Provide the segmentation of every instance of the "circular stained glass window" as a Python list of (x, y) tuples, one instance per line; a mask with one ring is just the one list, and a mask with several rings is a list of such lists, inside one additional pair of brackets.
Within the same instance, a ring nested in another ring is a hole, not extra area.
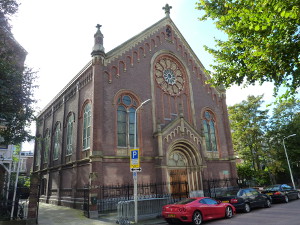
[(173, 96), (177, 96), (181, 94), (184, 88), (184, 73), (182, 68), (173, 58), (166, 56), (165, 57), (161, 57), (155, 64), (155, 78), (157, 83), (163, 91)]
[(174, 85), (176, 83), (176, 79), (174, 73), (171, 69), (168, 69), (164, 70), (163, 74), (165, 81), (169, 84)]

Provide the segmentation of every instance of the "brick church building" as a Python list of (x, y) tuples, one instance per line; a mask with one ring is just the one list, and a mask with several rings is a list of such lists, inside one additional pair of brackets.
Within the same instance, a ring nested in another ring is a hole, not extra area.
[(225, 89), (213, 87), (205, 83), (209, 78), (203, 66), (170, 17), (170, 8), (167, 4), (164, 8), (166, 16), (159, 21), (109, 52), (105, 52), (101, 26), (97, 25), (90, 62), (67, 84), (38, 116), (33, 172), (41, 186), (41, 200), (67, 205), (76, 195), (75, 191), (89, 184), (91, 198), (93, 194), (93, 188), (102, 185), (122, 184), (132, 182), (133, 178), (130, 169), (130, 150), (137, 146), (140, 154), (140, 167), (142, 171), (138, 173), (138, 183), (187, 181), (189, 191), (204, 189), (202, 180), (213, 179), (236, 178), (237, 175), (227, 110)]

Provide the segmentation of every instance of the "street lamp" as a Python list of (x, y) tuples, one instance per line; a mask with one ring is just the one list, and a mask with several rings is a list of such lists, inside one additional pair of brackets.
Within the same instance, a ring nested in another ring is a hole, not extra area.
[(285, 152), (285, 153), (287, 160), (289, 170), (291, 178), (292, 184), (293, 184), (293, 188), (296, 189), (295, 186), (295, 185), (291, 169), (288, 156), (284, 142), (284, 140), (290, 137), (295, 136), (296, 136), (296, 134), (292, 134), (288, 136), (283, 138), (283, 144)]
[(150, 99), (149, 99), (145, 100), (145, 101), (141, 103), (141, 105), (136, 108), (135, 113), (135, 118), (134, 122), (135, 120), (134, 127), (134, 149), (136, 149), (137, 145), (137, 130), (136, 132), (137, 126), (136, 127), (137, 122), (136, 124), (137, 118), (137, 113), (138, 111), (142, 106), (152, 100)]
[[(135, 171), (133, 172), (134, 188), (134, 197), (135, 213), (135, 223), (139, 222), (138, 221), (138, 217), (137, 198), (137, 172)], [(141, 103), (141, 105), (136, 108), (135, 112), (134, 135), (134, 149), (136, 149), (137, 145), (137, 130), (136, 132), (137, 126), (136, 127), (137, 117), (137, 113), (140, 108), (145, 104), (149, 102), (152, 99), (148, 99)]]

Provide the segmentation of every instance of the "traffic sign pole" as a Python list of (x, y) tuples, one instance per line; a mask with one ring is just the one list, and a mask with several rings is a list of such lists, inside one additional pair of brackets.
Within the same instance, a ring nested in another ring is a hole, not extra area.
[[(147, 99), (138, 106), (135, 111), (134, 118), (134, 147), (136, 150), (137, 144), (137, 125), (136, 127), (137, 121), (137, 113), (140, 108), (145, 104), (151, 100), (152, 99)], [(134, 179), (134, 194), (135, 210), (135, 223), (139, 222), (138, 221), (137, 204), (137, 173)], [(139, 162), (139, 155), (138, 158), (138, 166), (134, 168), (138, 168), (140, 167)], [(131, 168), (133, 168), (132, 166)]]
[(139, 222), (138, 221), (138, 212), (137, 208), (138, 210), (137, 206), (138, 208), (137, 203), (137, 173), (135, 172), (133, 172), (134, 176), (133, 178), (134, 182), (134, 197), (135, 213), (135, 223)]

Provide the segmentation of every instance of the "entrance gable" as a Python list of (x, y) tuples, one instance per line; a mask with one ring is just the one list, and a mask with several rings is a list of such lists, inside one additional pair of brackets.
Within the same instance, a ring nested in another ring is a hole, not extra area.
[(181, 116), (174, 120), (169, 124), (161, 130), (163, 142), (170, 144), (172, 142), (177, 139), (182, 139), (183, 137), (188, 140), (200, 149), (202, 145), (203, 138), (200, 133), (196, 130)]

